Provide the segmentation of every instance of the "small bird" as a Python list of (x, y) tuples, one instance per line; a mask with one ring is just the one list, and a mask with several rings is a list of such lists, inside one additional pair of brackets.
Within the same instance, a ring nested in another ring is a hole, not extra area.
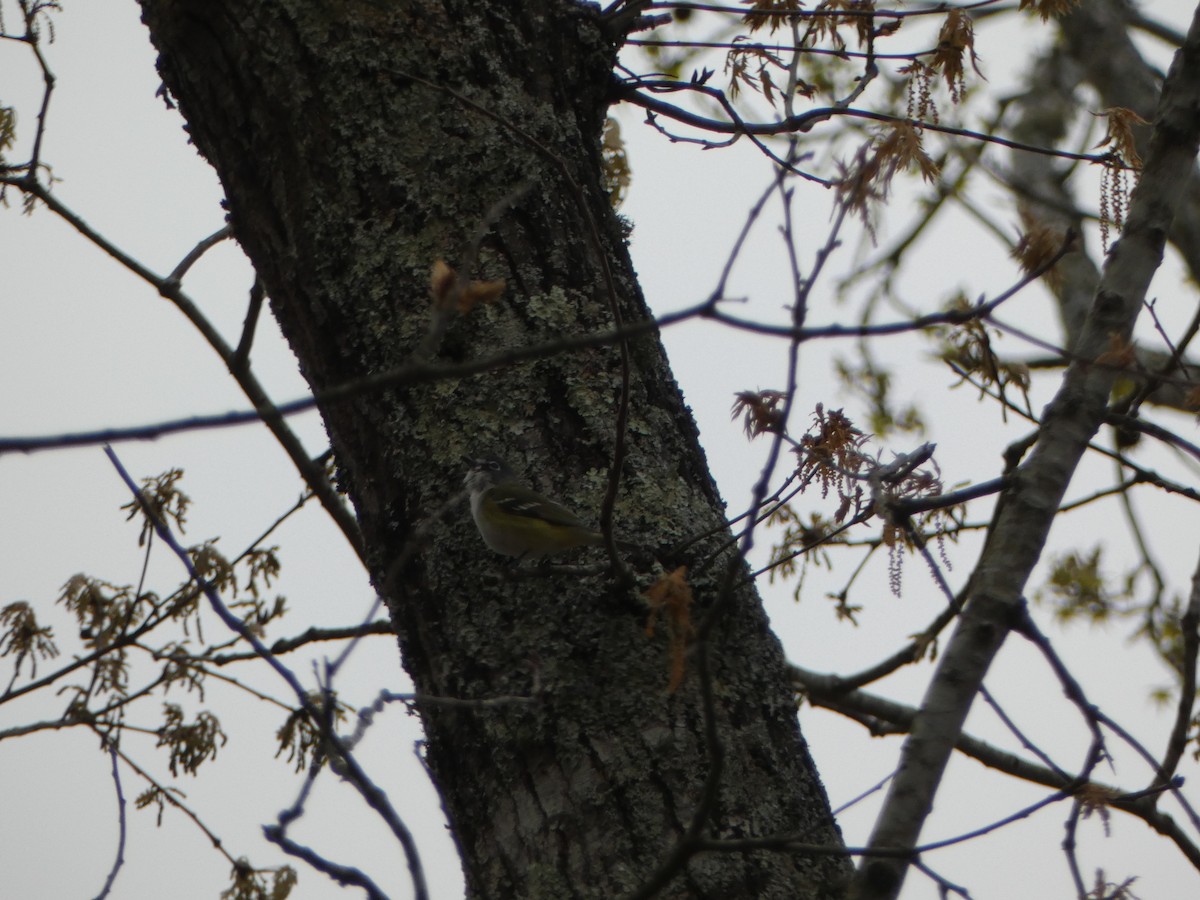
[(472, 460), (463, 484), (469, 493), (472, 516), (486, 545), (498, 553), (519, 558), (537, 558), (579, 546), (604, 544), (604, 538), (600, 532), (590, 529), (572, 512), (560, 504), (520, 484), (511, 469), (495, 456)]

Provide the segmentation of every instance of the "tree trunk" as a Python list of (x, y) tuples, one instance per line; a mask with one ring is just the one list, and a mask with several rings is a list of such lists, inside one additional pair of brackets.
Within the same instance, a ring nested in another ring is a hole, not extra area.
[[(598, 346), (458, 378), (411, 380), (321, 403), (343, 486), (355, 505), (374, 583), (390, 608), (407, 668), (421, 693), (456, 698), (530, 697), (532, 701), (462, 707), (423, 703), (428, 761), (462, 854), (471, 897), (617, 897), (644, 884), (684, 834), (715, 766), (721, 778), (702, 833), (714, 839), (792, 833), (805, 842), (835, 846), (841, 841), (798, 726), (780, 651), (754, 591), (739, 576), (706, 643), (716, 740), (706, 736), (706, 711), (693, 647), (683, 685), (668, 692), (671, 659), (664, 627), (648, 637), (638, 595), (610, 573), (508, 577), (507, 562), (484, 547), (462, 504), (442, 514), (461, 484), (464, 454), (497, 451), (537, 487), (597, 522), (611, 464), (624, 446), (614, 528), (622, 539), (651, 547), (667, 569), (687, 565), (699, 620), (716, 602), (729, 561), (718, 550), (729, 535), (694, 427), (654, 334), (629, 341), (629, 422), (620, 424), (621, 348)], [(235, 232), (266, 285), (274, 311), (315, 392), (424, 361), (445, 367), (564, 337), (603, 333), (650, 317), (602, 184), (599, 140), (616, 48), (595, 8), (559, 1), (443, 0), (436, 2), (141, 0), (165, 84), (187, 120), (191, 138), (222, 179)], [(662, 897), (824, 897), (836, 894), (849, 867), (843, 857), (760, 850), (695, 854), (662, 892)], [(433, 315), (429, 271), (440, 258), (473, 279), (505, 279), (503, 298), (446, 320)], [(668, 550), (711, 528), (717, 535), (676, 553)]]

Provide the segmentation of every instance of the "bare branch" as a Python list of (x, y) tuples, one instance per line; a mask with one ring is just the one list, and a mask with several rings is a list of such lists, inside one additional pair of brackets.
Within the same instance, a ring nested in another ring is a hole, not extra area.
[(117, 750), (112, 745), (108, 748), (111, 764), (111, 773), (116, 796), (118, 812), (118, 841), (113, 865), (106, 878), (105, 883), (95, 900), (105, 900), (109, 895), (117, 876), (125, 862), (124, 853), (127, 834), (126, 802), (120, 778)]
[[(870, 842), (872, 847), (914, 848), (945, 766), (982, 679), (1021, 607), (1024, 582), (1039, 557), (1048, 530), (1072, 473), (1103, 418), (1114, 375), (1087, 363), (1073, 363), (1055, 399), (1047, 409), (1035, 449), (1014, 474), (1014, 485), (1002, 496), (960, 622), (945, 651), (906, 744), (901, 767), (890, 789)], [(1129, 218), (1119, 244), (1113, 248), (1085, 329), (1075, 351), (1086, 360), (1100, 358), (1109, 348), (1111, 334), (1130, 334), (1150, 279), (1161, 261), (1164, 238), (1180, 198), (1177, 186), (1189, 178), (1200, 142), (1200, 124), (1192, 112), (1200, 94), (1200, 10), (1183, 50), (1177, 55), (1164, 89), (1143, 175), (1131, 201)], [(900, 890), (907, 866), (902, 862), (874, 860), (859, 868), (850, 895), (858, 900), (894, 898)]]

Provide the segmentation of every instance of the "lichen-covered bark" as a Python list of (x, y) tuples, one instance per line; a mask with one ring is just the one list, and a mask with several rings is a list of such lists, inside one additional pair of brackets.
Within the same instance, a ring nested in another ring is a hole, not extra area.
[[(445, 0), (441, 2), (142, 0), (165, 83), (226, 189), (233, 227), (268, 287), (272, 305), (310, 383), (318, 390), (410, 363), (430, 328), (429, 270), (436, 258), (462, 267), (490, 210), (501, 210), (479, 246), (472, 277), (506, 279), (504, 298), (451, 322), (431, 362), (451, 364), (558, 337), (606, 331), (614, 326), (602, 260), (610, 266), (618, 304), (627, 323), (648, 317), (616, 220), (600, 187), (598, 142), (614, 51), (593, 8), (559, 1)], [(423, 693), (459, 698), (529, 695), (535, 702), (471, 708), (424, 705), (428, 758), (463, 855), (469, 894), (481, 897), (614, 897), (638, 887), (686, 828), (712, 763), (695, 673), (670, 694), (665, 636), (648, 637), (630, 593), (608, 575), (504, 579), (501, 562), (482, 545), (462, 508), (430, 524), (461, 481), (463, 454), (485, 448), (501, 452), (541, 487), (595, 518), (614, 450), (620, 353), (604, 348), (562, 355), (469, 378), (403, 385), (321, 404), (345, 487), (356, 508), (375, 583), (389, 605), (409, 672)], [(812, 844), (840, 841), (798, 728), (777, 642), (752, 591), (740, 587), (712, 636), (712, 682), (725, 772), (708, 831), (716, 837), (796, 833)], [(701, 613), (713, 603), (723, 563), (704, 565), (719, 537), (672, 555), (665, 549), (721, 523), (723, 513), (689, 417), (656, 337), (631, 342), (631, 413), (615, 526), (623, 538), (654, 547), (665, 566), (689, 565)], [(840, 858), (765, 852), (695, 856), (664, 897), (831, 897), (847, 867)], [(478, 113), (455, 94), (487, 107), (501, 122)], [(597, 223), (603, 252), (597, 252), (589, 220)]]

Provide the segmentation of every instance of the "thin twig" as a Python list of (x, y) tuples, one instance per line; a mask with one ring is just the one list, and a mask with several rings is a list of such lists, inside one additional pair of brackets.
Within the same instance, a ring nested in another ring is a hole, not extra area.
[(110, 893), (117, 876), (125, 861), (124, 855), (127, 833), (126, 801), (121, 782), (116, 748), (110, 744), (108, 748), (111, 764), (111, 773), (116, 795), (118, 811), (118, 841), (113, 865), (109, 872), (102, 890), (94, 900), (105, 900)]

